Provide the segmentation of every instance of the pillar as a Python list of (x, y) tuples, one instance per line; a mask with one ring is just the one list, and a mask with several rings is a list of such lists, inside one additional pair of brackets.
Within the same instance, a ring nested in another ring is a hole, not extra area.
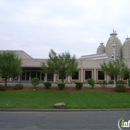
[(72, 83), (71, 82), (70, 78), (72, 77), (68, 76), (68, 83)]
[(53, 82), (56, 83), (56, 74), (54, 74), (53, 77)]
[(94, 71), (94, 80), (97, 81), (97, 73), (95, 68)]
[(80, 76), (81, 82), (83, 82), (83, 68), (81, 68), (81, 69), (80, 73), (81, 71)]
[(20, 81), (20, 76), (18, 76), (18, 81)]
[(44, 82), (47, 82), (47, 73), (45, 73)]

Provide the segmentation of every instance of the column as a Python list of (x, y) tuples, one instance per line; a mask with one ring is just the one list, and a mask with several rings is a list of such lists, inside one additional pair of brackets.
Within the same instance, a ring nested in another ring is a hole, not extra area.
[(20, 81), (20, 76), (18, 76), (18, 81)]
[(95, 83), (97, 80), (97, 73), (95, 68), (94, 70), (94, 77)]
[(110, 78), (107, 74), (106, 76), (106, 78), (107, 84), (109, 82)]
[(81, 71), (80, 76), (81, 82), (83, 82), (83, 68), (81, 68), (81, 69), (80, 73)]
[(47, 82), (47, 73), (45, 73), (44, 82)]
[(53, 77), (53, 82), (56, 83), (56, 74), (54, 74)]
[(70, 76), (68, 76), (68, 83), (71, 83), (70, 78)]

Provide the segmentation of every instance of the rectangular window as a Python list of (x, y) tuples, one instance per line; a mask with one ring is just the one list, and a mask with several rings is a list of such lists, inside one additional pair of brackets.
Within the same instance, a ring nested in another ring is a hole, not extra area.
[(44, 75), (41, 71), (41, 80), (44, 81), (44, 79), (45, 73)]
[(85, 71), (85, 79), (92, 78), (92, 71)]
[(25, 71), (23, 71), (22, 74), (21, 78), (23, 79), (21, 80), (25, 80)]
[(98, 71), (98, 80), (104, 80), (104, 73), (102, 71)]
[(65, 76), (65, 72), (63, 71), (59, 71), (59, 79), (62, 79), (62, 75), (64, 80), (66, 77)]
[(35, 77), (36, 77), (36, 71), (31, 71), (31, 79)]
[(124, 77), (124, 81), (125, 80), (129, 79), (129, 75), (128, 75)]
[[(114, 80), (114, 76), (111, 76), (111, 80)], [(117, 81), (117, 76), (115, 77), (116, 79)]]
[(51, 74), (47, 73), (47, 81), (53, 81), (53, 74)]
[(111, 76), (111, 80), (114, 80), (114, 76)]
[(37, 77), (40, 81), (40, 72), (37, 72)]
[(72, 77), (72, 79), (78, 80), (79, 78), (79, 71), (75, 72), (75, 73)]
[(29, 80), (30, 76), (30, 72), (26, 72), (26, 80)]

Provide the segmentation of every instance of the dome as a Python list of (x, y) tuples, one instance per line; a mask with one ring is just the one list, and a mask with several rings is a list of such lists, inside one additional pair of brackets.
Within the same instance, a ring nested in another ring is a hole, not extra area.
[(97, 54), (101, 54), (105, 53), (105, 47), (102, 42), (101, 42), (97, 50)]
[(130, 38), (126, 38), (126, 40), (123, 45), (122, 51), (122, 55), (124, 59), (130, 59), (129, 55), (130, 57)]
[(121, 58), (119, 57), (121, 57), (122, 49), (122, 44), (120, 40), (118, 39), (116, 31), (113, 30), (113, 33), (110, 34), (111, 37), (108, 39), (106, 46), (106, 54), (111, 55), (113, 55), (113, 46), (112, 48), (113, 44), (115, 44), (115, 52), (116, 50), (115, 57)]

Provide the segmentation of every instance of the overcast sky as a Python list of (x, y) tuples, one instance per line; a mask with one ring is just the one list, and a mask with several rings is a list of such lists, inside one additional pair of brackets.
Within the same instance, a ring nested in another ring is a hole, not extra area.
[(48, 58), (48, 54), (51, 48), (55, 50), (57, 53), (61, 53), (67, 51), (74, 55), (78, 58), (83, 55), (91, 54), (95, 54), (98, 47), (101, 41), (106, 45), (108, 39), (113, 29), (118, 33), (118, 37), (123, 44), (126, 37), (130, 35), (130, 0), (0, 0), (0, 50), (23, 50), (34, 58)]

